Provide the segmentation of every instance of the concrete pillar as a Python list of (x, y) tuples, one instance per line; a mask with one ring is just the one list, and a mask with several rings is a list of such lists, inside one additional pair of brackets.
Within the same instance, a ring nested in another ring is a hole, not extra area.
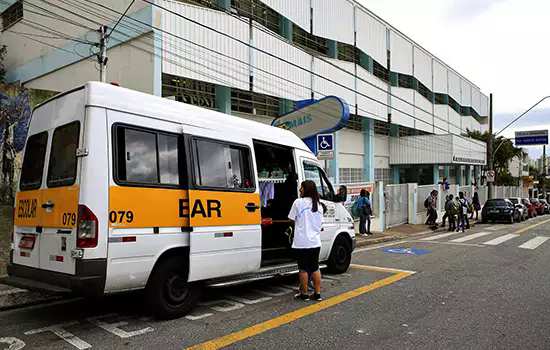
[(328, 53), (329, 57), (334, 58), (338, 58), (338, 54), (337, 43), (335, 40), (327, 40), (328, 44)]
[(472, 183), (472, 176), (471, 174), (472, 170), (470, 165), (466, 165), (465, 168), (465, 185), (470, 186)]
[(363, 129), (364, 151), (363, 178), (368, 182), (374, 182), (375, 177), (374, 172), (374, 120), (367, 118), (362, 118)]
[(456, 165), (456, 170), (457, 178), (456, 176), (457, 185), (458, 185), (462, 186), (463, 184), (462, 167), (463, 166), (459, 165), (457, 167)]
[(216, 85), (215, 90), (215, 97), (216, 107), (218, 111), (227, 114), (231, 114), (231, 88), (226, 86)]
[(293, 109), (294, 108), (293, 101), (286, 99), (283, 98), (279, 99), (279, 115), (281, 116), (285, 114), (290, 113)]
[(435, 164), (437, 165), (433, 165), (433, 182), (434, 184), (438, 184), (439, 182), (439, 165)]
[(231, 6), (231, 0), (216, 0), (217, 6), (225, 10), (230, 10)]
[(450, 174), (450, 167), (449, 165), (445, 165), (444, 168), (444, 176), (448, 179), (446, 180), (451, 181), (449, 180)]
[(287, 39), (287, 40), (292, 41), (293, 39), (293, 23), (285, 17), (284, 16), (280, 16), (280, 35)]

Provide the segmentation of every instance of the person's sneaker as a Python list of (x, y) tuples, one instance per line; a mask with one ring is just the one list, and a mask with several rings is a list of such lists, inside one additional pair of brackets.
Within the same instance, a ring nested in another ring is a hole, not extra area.
[(300, 293), (298, 293), (294, 295), (294, 298), (299, 300), (306, 301), (310, 300), (310, 297), (306, 294)]
[(321, 301), (324, 299), (321, 296), (321, 294), (315, 293), (310, 296), (309, 295), (309, 299), (316, 301)]

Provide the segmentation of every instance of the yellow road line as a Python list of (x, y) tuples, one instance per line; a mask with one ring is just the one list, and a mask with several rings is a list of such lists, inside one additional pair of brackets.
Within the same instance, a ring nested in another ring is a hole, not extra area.
[[(402, 271), (394, 274), (388, 277), (358, 288), (335, 296), (325, 300), (282, 315), (230, 334), (199, 344), (186, 348), (189, 350), (210, 350), (219, 349), (284, 325), (307, 316), (318, 312), (377, 289), (394, 283), (415, 273), (411, 271)], [(360, 264), (353, 267), (361, 266)], [(363, 269), (370, 269), (366, 267)]]
[(521, 234), (533, 228), (544, 224), (550, 222), (550, 219), (543, 221), (526, 227), (518, 230), (513, 233), (517, 234)]

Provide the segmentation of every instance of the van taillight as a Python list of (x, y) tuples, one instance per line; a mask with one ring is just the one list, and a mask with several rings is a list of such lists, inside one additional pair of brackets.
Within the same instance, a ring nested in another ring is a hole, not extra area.
[(78, 208), (77, 240), (77, 248), (93, 248), (97, 246), (98, 240), (98, 222), (97, 218), (93, 212), (89, 208), (84, 205), (79, 205)]

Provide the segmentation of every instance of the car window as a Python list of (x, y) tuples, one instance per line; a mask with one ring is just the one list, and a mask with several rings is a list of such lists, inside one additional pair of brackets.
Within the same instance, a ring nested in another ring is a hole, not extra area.
[(56, 128), (53, 135), (49, 162), (47, 183), (48, 187), (70, 186), (75, 183), (77, 171), (77, 159), (76, 152), (79, 144), (80, 122), (72, 122), (72, 123)]
[(334, 200), (334, 194), (333, 189), (331, 185), (322, 170), (316, 165), (312, 163), (308, 162), (303, 162), (304, 170), (304, 176), (306, 180), (311, 180), (316, 184), (319, 194), (322, 199), (329, 200)]
[(23, 160), (22, 171), (20, 181), (20, 190), (28, 190), (37, 189), (41, 187), (46, 150), (48, 136), (47, 132), (41, 132), (43, 133), (36, 134), (29, 137), (27, 143)]

